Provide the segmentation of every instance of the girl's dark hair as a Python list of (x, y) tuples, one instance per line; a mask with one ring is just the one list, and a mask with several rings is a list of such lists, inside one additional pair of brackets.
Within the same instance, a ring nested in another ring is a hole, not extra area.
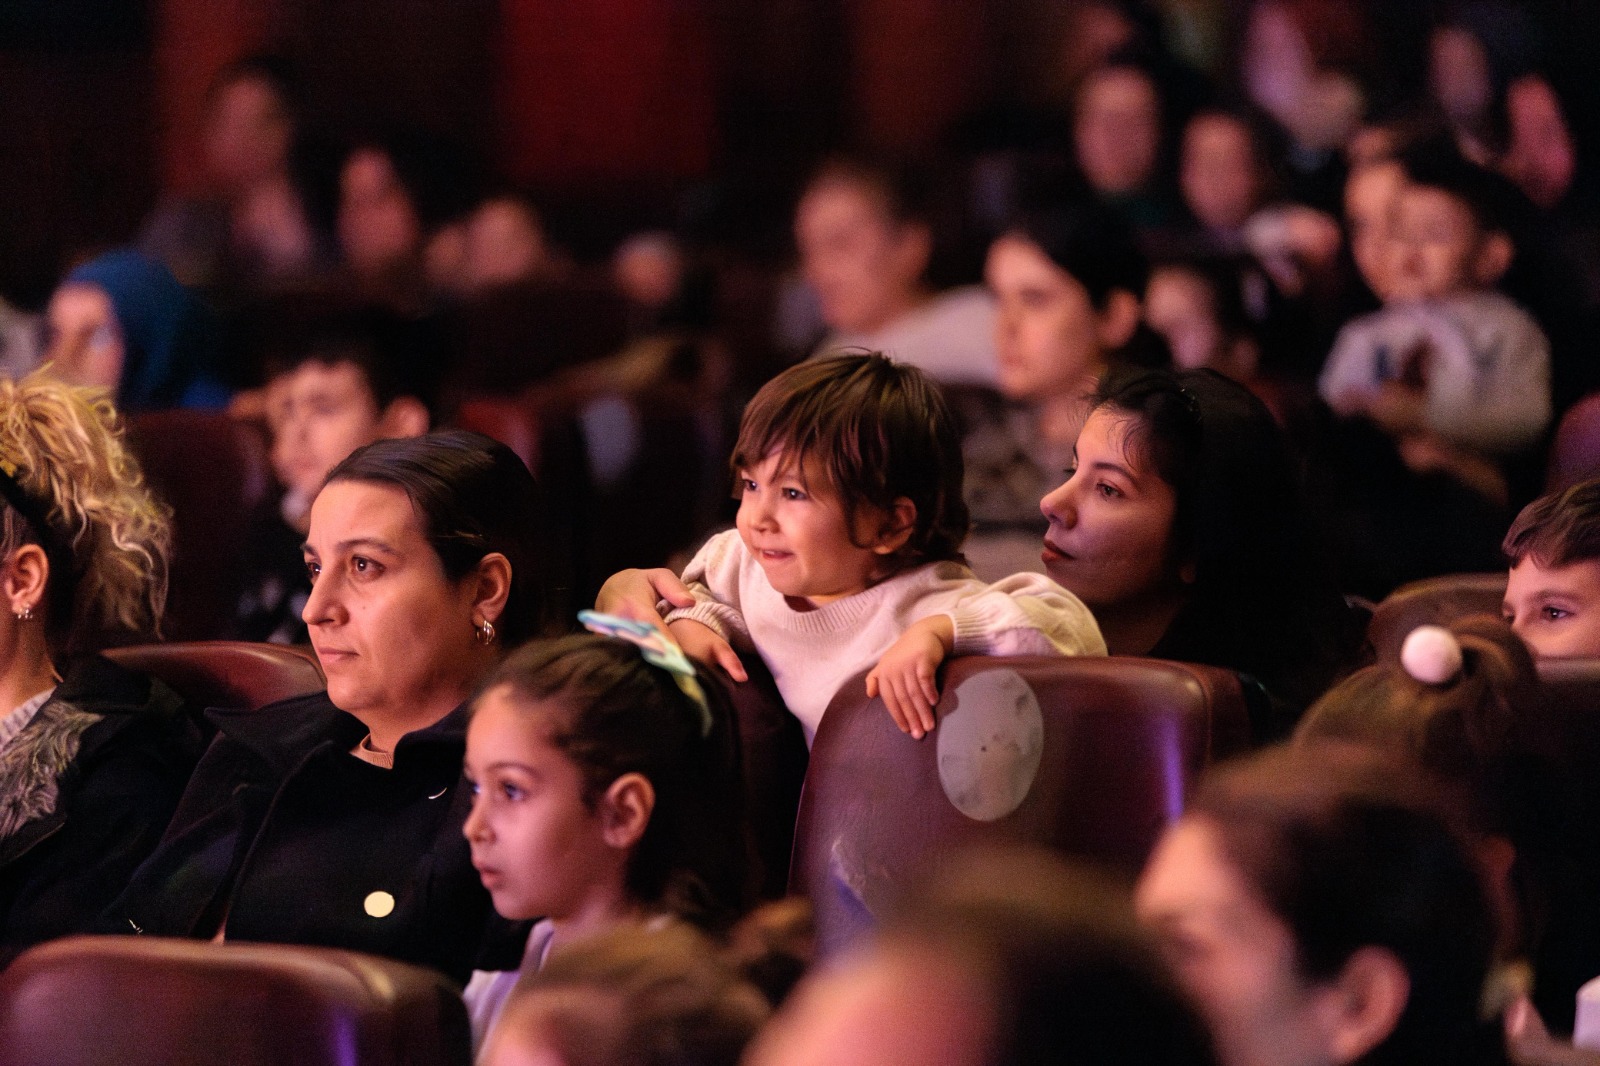
[[(1177, 562), (1192, 565), (1193, 577), (1185, 607), (1171, 625), (1156, 654), (1242, 671), (1254, 676), (1293, 713), (1303, 710), (1336, 677), (1354, 638), (1343, 600), (1323, 577), (1307, 526), (1298, 465), (1284, 432), (1263, 403), (1246, 388), (1210, 369), (1183, 371), (1114, 369), (1103, 377), (1093, 405), (1129, 418), (1128, 447), (1175, 491), (1176, 504), (1171, 541)], [(1277, 732), (1282, 723), (1257, 723)]]
[(540, 631), (546, 599), (545, 537), (548, 521), (536, 481), (521, 460), (504, 444), (472, 431), (449, 430), (408, 438), (378, 440), (355, 451), (332, 470), (326, 482), (351, 481), (393, 486), (405, 492), (422, 524), (424, 535), (437, 555), (449, 580), (460, 581), (487, 555), (499, 551), (511, 564), (511, 591), (495, 627), (507, 648), (514, 646)]
[(526, 645), (509, 656), (486, 681), (482, 692), (506, 685), (518, 701), (548, 704), (550, 741), (579, 767), (584, 781), (584, 802), (593, 805), (619, 776), (640, 772), (655, 789), (655, 809), (627, 867), (627, 889), (638, 902), (658, 906), (711, 929), (719, 927), (741, 914), (748, 895), (748, 834), (744, 815), (741, 762), (736, 720), (719, 683), (701, 668), (695, 668), (709, 707), (703, 708), (682, 691), (671, 674), (644, 661), (638, 648), (624, 641), (585, 633)]
[(1410, 976), (1409, 997), (1394, 1031), (1360, 1061), (1367, 1064), (1496, 1061), (1498, 1026), (1478, 1022), (1479, 1001), (1496, 944), (1493, 917), (1470, 846), (1441, 801), (1419, 774), (1375, 751), (1325, 743), (1274, 749), (1222, 767), (1204, 779), (1190, 809), (1218, 831), (1224, 855), (1292, 934), (1299, 974), (1310, 983), (1333, 980), (1357, 950), (1371, 945), (1390, 951)]
[(776, 449), (805, 471), (806, 464), (815, 464), (839, 499), (853, 536), (858, 510), (865, 505), (889, 513), (897, 497), (909, 498), (916, 507), (916, 527), (895, 561), (902, 566), (960, 558), (970, 519), (963, 495), (964, 466), (958, 431), (940, 388), (916, 367), (891, 361), (881, 353), (855, 353), (808, 360), (782, 372), (763, 386), (746, 408), (730, 463), (734, 474), (753, 468)]

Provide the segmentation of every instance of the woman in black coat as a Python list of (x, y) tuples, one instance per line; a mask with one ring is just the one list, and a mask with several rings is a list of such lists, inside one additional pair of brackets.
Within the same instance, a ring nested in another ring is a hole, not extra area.
[(250, 711), (213, 714), (219, 733), (195, 773), (161, 846), (106, 916), (107, 931), (321, 945), (359, 950), (428, 965), (463, 981), (474, 967), (513, 968), (520, 956), (520, 939), (496, 920), (461, 831), (472, 797), (461, 775), (467, 699), (505, 649), (532, 635), (541, 605), (537, 536), (544, 523), (532, 477), (512, 451), (486, 437), (460, 431), (372, 443), (335, 468), (313, 505), (305, 555), (314, 586), (303, 614), (328, 681), (327, 692)]

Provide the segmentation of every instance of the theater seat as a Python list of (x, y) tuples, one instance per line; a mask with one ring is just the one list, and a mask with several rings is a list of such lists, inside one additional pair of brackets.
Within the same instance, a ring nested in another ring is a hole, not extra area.
[(255, 708), (284, 699), (320, 691), (326, 684), (313, 652), (280, 645), (225, 641), (137, 645), (109, 650), (106, 655), (123, 666), (158, 677), (185, 698), (197, 712), (208, 707)]
[(1447, 624), (1456, 619), (1475, 614), (1500, 615), (1508, 576), (1504, 570), (1490, 573), (1455, 574), (1426, 579), (1401, 586), (1376, 606), (1368, 630), (1368, 641), (1379, 661), (1395, 659), (1406, 636), (1417, 626), (1427, 624)]
[(140, 937), (72, 937), (28, 950), (0, 975), (0, 1066), (166, 1066), (173, 1063), (225, 1066), (467, 1066), (470, 1040), (464, 1006), (451, 982), (432, 971), (354, 952), (274, 945), (239, 945)]
[(737, 717), (741, 750), (745, 807), (760, 878), (758, 888), (762, 899), (779, 899), (786, 893), (789, 862), (793, 846), (796, 816), (809, 757), (800, 723), (786, 708), (765, 664), (753, 654), (742, 657), (749, 680), (735, 684), (718, 668), (711, 671), (722, 683)]
[(266, 502), (273, 488), (262, 431), (220, 412), (173, 410), (131, 416), (127, 436), (153, 490), (173, 508), (174, 545), (164, 631), (169, 640), (200, 640), (235, 632), (235, 617), (245, 575), (237, 562), (254, 512)]
[(1044, 845), (1134, 872), (1164, 827), (1179, 815), (1194, 779), (1205, 765), (1249, 746), (1248, 712), (1237, 676), (1225, 670), (1139, 658), (1032, 659), (964, 658), (949, 663), (934, 733), (920, 743), (898, 732), (881, 701), (864, 698), (864, 675), (844, 687), (824, 715), (812, 748), (797, 824), (789, 887), (814, 901), (820, 947), (834, 950), (868, 927), (902, 889), (962, 842), (1013, 841)]

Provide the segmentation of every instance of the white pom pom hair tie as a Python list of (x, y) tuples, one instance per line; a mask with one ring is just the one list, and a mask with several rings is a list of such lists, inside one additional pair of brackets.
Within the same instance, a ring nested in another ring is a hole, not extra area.
[(1463, 664), (1463, 654), (1461, 646), (1453, 633), (1444, 627), (1433, 625), (1423, 625), (1412, 630), (1405, 639), (1400, 656), (1401, 664), (1410, 676), (1425, 684), (1440, 686), (1450, 683), (1460, 674)]

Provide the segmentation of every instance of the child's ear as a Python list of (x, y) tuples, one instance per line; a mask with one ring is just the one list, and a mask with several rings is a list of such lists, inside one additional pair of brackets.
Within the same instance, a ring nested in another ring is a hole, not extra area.
[(429, 431), (430, 417), (426, 407), (417, 397), (401, 396), (390, 402), (379, 417), (379, 435), (384, 438), (402, 438), (421, 436)]
[(1505, 232), (1496, 231), (1487, 235), (1482, 242), (1473, 263), (1473, 274), (1475, 282), (1480, 286), (1491, 287), (1498, 283), (1509, 269), (1515, 257), (1515, 245)]
[(652, 783), (643, 774), (631, 772), (618, 777), (608, 788), (600, 805), (603, 838), (608, 846), (617, 849), (626, 849), (635, 846), (643, 836), (652, 815), (656, 797)]
[(1139, 298), (1131, 292), (1117, 288), (1108, 295), (1105, 308), (1097, 313), (1096, 335), (1103, 350), (1112, 351), (1121, 348), (1131, 340), (1141, 320), (1141, 307)]
[(915, 503), (907, 497), (900, 497), (895, 500), (880, 529), (877, 541), (873, 546), (873, 552), (882, 555), (891, 555), (903, 548), (915, 530), (917, 518), (917, 511)]

